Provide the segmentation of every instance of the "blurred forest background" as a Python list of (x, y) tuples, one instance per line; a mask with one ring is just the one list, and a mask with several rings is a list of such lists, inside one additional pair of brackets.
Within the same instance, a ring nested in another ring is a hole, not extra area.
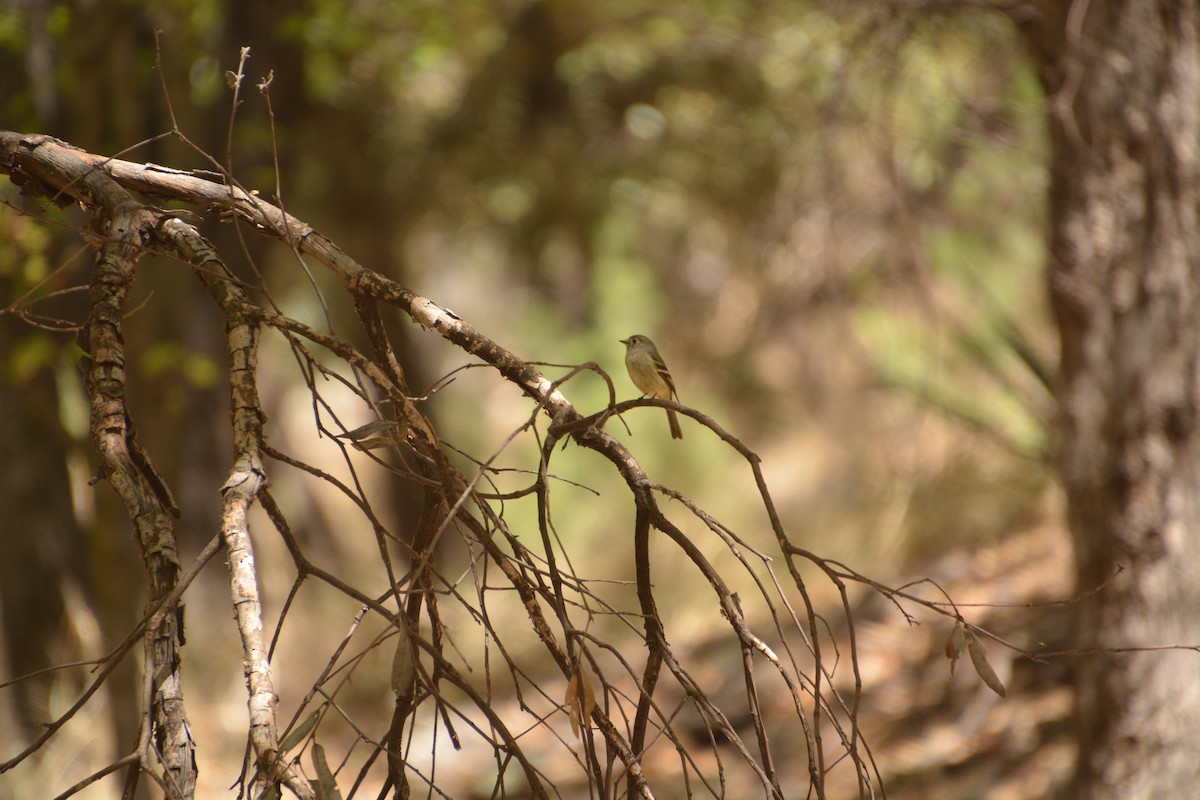
[[(50, 134), (92, 152), (186, 169), (211, 167), (171, 131), (164, 85), (182, 134), (327, 236), (365, 265), (444, 305), (522, 358), (561, 366), (595, 361), (613, 377), (619, 398), (633, 397), (618, 339), (640, 332), (656, 339), (685, 403), (712, 417), (757, 452), (792, 540), (893, 587), (932, 576), (960, 603), (981, 603), (968, 616), (1028, 650), (1069, 647), (1062, 602), (1076, 594), (1062, 494), (1051, 467), (1058, 340), (1046, 298), (1048, 139), (1045, 90), (1015, 14), (980, 5), (642, 0), (583, 2), (61, 2), (26, 0), (0, 7), (0, 111), (6, 129)], [(9, 314), (0, 316), (0, 419), (4, 676), (103, 653), (142, 613), (138, 557), (125, 514), (105, 485), (87, 486), (94, 467), (73, 335), (35, 328)], [(1071, 695), (1063, 660), (1035, 663), (989, 642), (989, 654), (1009, 693), (1002, 701), (961, 665), (953, 677), (941, 649), (950, 624), (932, 615), (909, 622), (876, 592), (853, 589), (864, 683), (863, 727), (892, 796), (1006, 800), (1058, 796), (1072, 774)], [(178, 265), (150, 261), (140, 266), (128, 328), (130, 399), (140, 437), (184, 509), (178, 531), (185, 565), (217, 530), (218, 491), (231, 459), (222, 320), (197, 282)], [(246, 710), (238, 647), (218, 558), (187, 593), (189, 686), (204, 796), (225, 796), (243, 758)], [(653, 479), (680, 490), (762, 547), (772, 542), (737, 457), (688, 419), (680, 443), (669, 440), (661, 411), (638, 409), (607, 428), (635, 451)], [(441, 385), (426, 407), (443, 439), (468, 454), (491, 454), (532, 409), (484, 369), (457, 370), (471, 359), (411, 324), (394, 331), (414, 391)], [(10, 307), (36, 288), (41, 318), (81, 319), (91, 255), (74, 231), (83, 215), (40, 208), (61, 226), (17, 214), (16, 189), (5, 184), (0, 215), (0, 303)], [(52, 754), (0, 778), (0, 798), (51, 796), (114, 758), (135, 736), (137, 673), (131, 666)], [(605, 504), (612, 477), (576, 447), (559, 454), (556, 470), (601, 494), (573, 493), (557, 530), (576, 565), (630, 580), (629, 512)], [(334, 592), (302, 595), (273, 661), (284, 723), (350, 626), (358, 605)], [(314, 431), (312, 401), (282, 340), (266, 341), (259, 365), (269, 442), (339, 475), (343, 465)], [(346, 498), (303, 487), (275, 463), (269, 478), (309, 544), (366, 586), (378, 557), (370, 532), (346, 530)], [(204, 233), (260, 270), (283, 309), (304, 320), (324, 318), (315, 288), (332, 289), (328, 275), (306, 277), (289, 251), (210, 219)], [(60, 672), (0, 692), (2, 758), (11, 757), (24, 730), (71, 703), (86, 677)], [(687, 576), (656, 576), (660, 604), (679, 645), (703, 656), (715, 629)], [(338, 698), (357, 720), (387, 721), (389, 662), (361, 667)], [(280, 614), (295, 574), (281, 542), (255, 539), (268, 621)], [(452, 797), (491, 792), (493, 763), (464, 761), (459, 776), (440, 775)], [(414, 487), (382, 478), (373, 489), (401, 527), (419, 501)], [(608, 402), (604, 382), (582, 375), (562, 388), (584, 414)], [(250, 47), (241, 104), (233, 115), (225, 74)], [(838, 608), (834, 587), (814, 581), (817, 606)], [(710, 678), (740, 668), (713, 649)], [(100, 782), (86, 796), (118, 796), (117, 784)], [(270, 73), (269, 103), (250, 87)], [(510, 461), (528, 467), (534, 442)], [(161, 30), (161, 72), (155, 65), (155, 29)], [(850, 783), (829, 796), (855, 796)]]

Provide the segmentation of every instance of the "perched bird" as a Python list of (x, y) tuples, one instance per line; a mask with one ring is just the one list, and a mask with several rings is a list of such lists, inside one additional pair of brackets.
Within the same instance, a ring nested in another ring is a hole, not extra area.
[[(620, 340), (626, 347), (625, 363), (630, 377), (635, 386), (646, 396), (659, 399), (678, 401), (678, 396), (671, 376), (662, 358), (653, 342), (648, 337), (641, 335), (633, 335), (628, 338)], [(666, 408), (672, 438), (682, 439), (682, 432), (675, 411)]]

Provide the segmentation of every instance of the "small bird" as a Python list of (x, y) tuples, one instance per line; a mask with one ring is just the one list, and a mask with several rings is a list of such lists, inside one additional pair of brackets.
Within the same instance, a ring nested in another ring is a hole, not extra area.
[[(628, 338), (620, 340), (626, 347), (625, 364), (632, 382), (645, 396), (667, 400), (674, 399), (678, 402), (678, 396), (671, 376), (655, 345), (648, 337), (641, 335), (633, 335)], [(666, 408), (671, 434), (674, 439), (681, 439), (683, 435), (675, 411)]]

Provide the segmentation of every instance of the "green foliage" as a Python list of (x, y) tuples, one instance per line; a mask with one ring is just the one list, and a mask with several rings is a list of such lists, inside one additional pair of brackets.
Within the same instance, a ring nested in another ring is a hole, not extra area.
[(16, 53), (20, 52), (24, 38), (25, 15), (15, 5), (0, 8), (0, 48), (9, 53)]
[[(858, 280), (856, 327), (877, 376), (948, 415), (987, 432), (1024, 457), (1043, 458), (1047, 453), (1051, 415), (1048, 381), (1052, 372), (1034, 353), (1048, 351), (1049, 327), (1042, 296), (1045, 134), (1032, 66), (1017, 57), (1015, 34), (988, 18), (969, 17), (920, 28), (900, 49), (895, 71), (886, 82), (888, 115), (880, 119), (894, 145), (886, 157), (893, 166), (893, 186), (903, 202), (899, 262), (916, 278), (900, 296), (892, 283)], [(884, 261), (872, 271), (888, 268)]]
[(4, 283), (7, 291), (11, 291), (14, 298), (23, 295), (45, 279), (49, 273), (46, 252), (52, 237), (47, 229), (3, 208), (0, 212), (0, 221), (6, 246), (0, 249), (0, 278)]
[(200, 353), (190, 350), (180, 343), (172, 341), (159, 341), (150, 346), (142, 356), (140, 367), (144, 374), (151, 378), (171, 373), (179, 375), (193, 388), (206, 389), (216, 385), (219, 374), (217, 365), (212, 358)]
[[(474, 0), (405, 3), (310, 1), (277, 16), (234, 15), (226, 3), (130, 2), (120, 7), (149, 31), (162, 26), (164, 70), (179, 112), (200, 108), (209, 135), (188, 134), (222, 152), (229, 95), (223, 77), (241, 44), (252, 46), (248, 88), (271, 68), (282, 186), (291, 209), (367, 259), (446, 303), (530, 357), (592, 359), (621, 376), (619, 353), (609, 341), (637, 329), (658, 335), (689, 398), (729, 404), (746, 434), (766, 434), (780, 419), (807, 419), (845, 358), (924, 401), (999, 434), (1022, 454), (1041, 452), (1046, 442), (1042, 402), (1021, 356), (994, 351), (1018, 339), (1045, 353), (1048, 328), (1040, 299), (1045, 141), (1039, 85), (1012, 26), (996, 15), (902, 16), (869, 6), (782, 2), (552, 2), (508, 7)], [(239, 177), (266, 190), (275, 183), (272, 138), (253, 90), (244, 93), (234, 136)], [(57, 82), (85, 84), (70, 44), (89, 23), (84, 11), (63, 2), (52, 7)], [(154, 107), (153, 41), (143, 35), (132, 49), (138, 72), (115, 84), (134, 98), (106, 108)], [(166, 345), (145, 350), (148, 367), (179, 372), (191, 386), (211, 386), (211, 366)], [(20, 51), (26, 17), (0, 11), (0, 42)], [(121, 146), (166, 128), (163, 117), (121, 141)], [(816, 343), (833, 338), (843, 345), (832, 357)]]

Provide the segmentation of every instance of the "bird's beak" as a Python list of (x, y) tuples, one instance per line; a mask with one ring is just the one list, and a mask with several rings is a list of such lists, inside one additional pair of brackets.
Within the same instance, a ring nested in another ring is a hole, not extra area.
[(620, 339), (619, 342), (624, 344), (628, 344), (629, 340), (627, 339)]

